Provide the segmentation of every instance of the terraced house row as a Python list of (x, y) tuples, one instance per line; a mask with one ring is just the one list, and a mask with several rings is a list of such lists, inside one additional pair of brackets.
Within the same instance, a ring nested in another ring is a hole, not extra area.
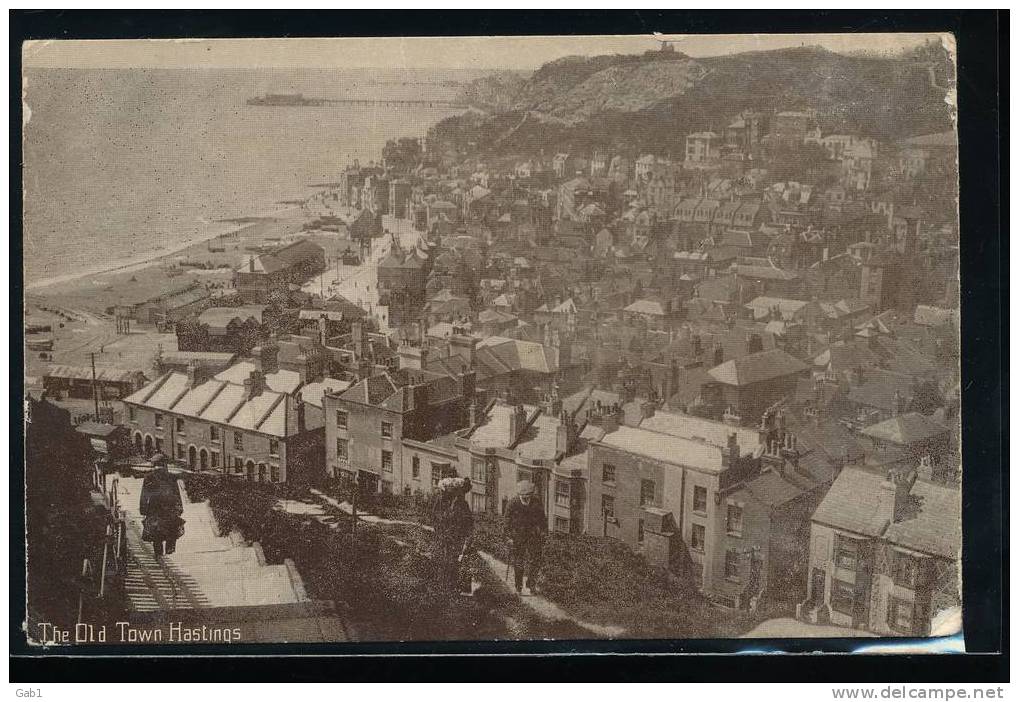
[(253, 363), (240, 363), (210, 378), (204, 378), (197, 365), (191, 365), (186, 373), (171, 371), (124, 399), (126, 422), (136, 453), (148, 455), (160, 452), (193, 469), (219, 471), (261, 482), (309, 482), (317, 479), (323, 463), (324, 424), (321, 411), (301, 397), (297, 372), (281, 371), (267, 375)]

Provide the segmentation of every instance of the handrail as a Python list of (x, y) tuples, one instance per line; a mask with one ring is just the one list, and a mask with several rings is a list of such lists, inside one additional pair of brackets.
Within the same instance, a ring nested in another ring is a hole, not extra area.
[[(121, 572), (125, 545), (125, 525), (119, 502), (119, 477), (115, 476), (111, 481), (108, 474), (103, 470), (101, 462), (95, 460), (92, 481), (95, 489), (101, 496), (110, 513), (111, 519), (107, 525), (103, 537), (101, 564), (98, 573), (88, 558), (83, 560), (81, 590), (79, 594), (79, 623), (84, 609), (86, 595), (90, 595), (90, 599), (97, 600), (105, 598), (107, 577), (110, 572)], [(98, 583), (94, 582), (98, 574)]]
[(106, 530), (106, 538), (104, 538), (103, 552), (101, 564), (99, 584), (99, 588), (97, 597), (101, 599), (105, 593), (105, 587), (107, 571), (109, 546), (110, 546), (110, 538), (113, 534), (112, 525), (108, 524)]
[(92, 572), (92, 568), (89, 559), (85, 558), (83, 561), (81, 572), (81, 576), (82, 580), (79, 592), (79, 598), (77, 623), (82, 623), (82, 618), (84, 606), (85, 590), (86, 579)]

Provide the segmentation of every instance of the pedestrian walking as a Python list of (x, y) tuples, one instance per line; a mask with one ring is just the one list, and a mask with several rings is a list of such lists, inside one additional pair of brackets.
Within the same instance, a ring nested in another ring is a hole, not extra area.
[(183, 506), (176, 478), (169, 474), (166, 457), (160, 452), (149, 458), (155, 469), (144, 478), (140, 498), (139, 511), (143, 516), (143, 540), (151, 542), (157, 559), (162, 556), (174, 553), (177, 540), (184, 534)]
[(443, 585), (451, 589), (461, 587), (466, 572), (467, 592), (470, 593), (471, 539), (473, 528), (473, 517), (465, 497), (472, 487), (468, 478), (446, 478), (440, 481), (434, 521), (436, 545), (436, 562), (438, 578)]
[(513, 567), (515, 588), (518, 594), (531, 594), (536, 591), (536, 584), (544, 538), (547, 528), (547, 518), (543, 507), (535, 495), (535, 484), (527, 480), (517, 483), (517, 496), (509, 502), (505, 512), (505, 535), (508, 540), (511, 563)]

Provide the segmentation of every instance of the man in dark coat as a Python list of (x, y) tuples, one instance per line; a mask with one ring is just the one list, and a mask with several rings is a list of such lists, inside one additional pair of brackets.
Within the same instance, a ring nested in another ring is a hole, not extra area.
[[(534, 591), (536, 578), (538, 573), (544, 536), (547, 529), (547, 518), (540, 502), (535, 496), (535, 487), (533, 483), (525, 480), (517, 484), (517, 496), (510, 501), (505, 510), (505, 534), (508, 539), (512, 565), (513, 565), (516, 591), (522, 594), (529, 594)], [(528, 593), (522, 592), (525, 585)]]
[(143, 539), (152, 542), (155, 555), (157, 559), (163, 555), (174, 553), (176, 542), (181, 534), (184, 522), (181, 518), (183, 511), (182, 501), (176, 478), (169, 474), (166, 457), (157, 452), (150, 460), (156, 468), (143, 479), (139, 509), (144, 518)]
[(434, 523), (436, 543), (436, 558), (440, 580), (449, 587), (457, 587), (461, 578), (461, 569), (469, 555), (469, 545), (473, 528), (473, 516), (466, 500), (466, 494), (470, 491), (471, 483), (468, 478), (446, 478), (440, 483)]

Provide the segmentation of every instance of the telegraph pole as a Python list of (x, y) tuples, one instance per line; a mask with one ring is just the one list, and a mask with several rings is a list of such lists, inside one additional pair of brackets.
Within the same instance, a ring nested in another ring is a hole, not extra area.
[(95, 421), (99, 423), (99, 392), (97, 383), (95, 361), (95, 352), (90, 353), (91, 359), (92, 382), (93, 388), (93, 395), (95, 411)]

